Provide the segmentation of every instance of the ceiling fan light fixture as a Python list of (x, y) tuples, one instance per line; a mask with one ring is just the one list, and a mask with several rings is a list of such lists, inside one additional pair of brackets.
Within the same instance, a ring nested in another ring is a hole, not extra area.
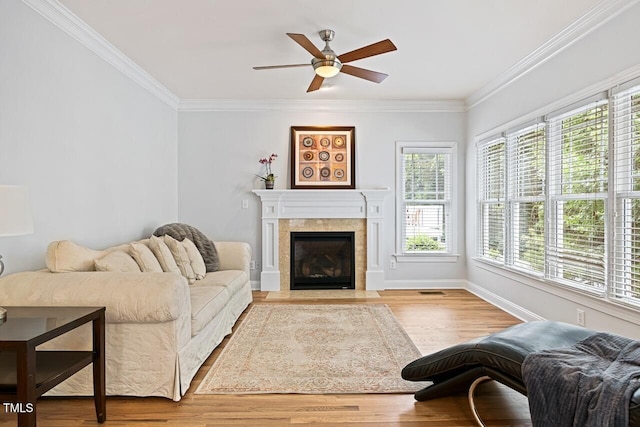
[[(397, 50), (396, 46), (388, 39), (353, 50), (338, 56), (331, 48), (329, 43), (333, 40), (335, 34), (333, 30), (326, 29), (319, 32), (320, 37), (325, 43), (324, 50), (319, 50), (304, 34), (294, 33), (285, 33), (295, 42), (312, 55), (311, 64), (314, 69), (315, 75), (306, 92), (312, 92), (321, 89), (325, 79), (334, 77), (341, 72), (362, 79), (377, 83), (381, 83), (388, 75), (383, 73), (352, 66), (351, 62)], [(278, 68), (287, 68), (305, 66), (305, 64), (252, 67), (256, 70), (262, 70)]]
[(322, 60), (314, 58), (313, 65), (316, 74), (321, 77), (326, 78), (330, 78), (336, 76), (340, 71), (342, 67), (342, 63), (337, 59), (333, 60)]

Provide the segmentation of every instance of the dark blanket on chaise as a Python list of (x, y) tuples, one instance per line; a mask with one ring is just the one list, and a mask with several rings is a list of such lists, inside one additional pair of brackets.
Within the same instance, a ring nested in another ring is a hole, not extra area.
[(631, 396), (640, 386), (640, 342), (624, 337), (607, 333), (595, 333), (570, 347), (546, 350), (529, 354), (525, 359), (522, 368), (523, 379), (526, 386), (533, 425), (537, 427), (566, 426), (594, 427), (611, 426), (629, 426), (629, 407)]

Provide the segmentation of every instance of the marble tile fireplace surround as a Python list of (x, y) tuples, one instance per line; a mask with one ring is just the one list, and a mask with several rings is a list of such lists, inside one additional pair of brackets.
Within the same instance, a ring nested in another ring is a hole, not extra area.
[(298, 231), (350, 231), (355, 233), (355, 290), (384, 290), (383, 247), (383, 226), (385, 219), (383, 208), (384, 198), (392, 192), (387, 189), (372, 189), (314, 190), (253, 190), (262, 201), (262, 258), (261, 291), (290, 291), (290, 233)]

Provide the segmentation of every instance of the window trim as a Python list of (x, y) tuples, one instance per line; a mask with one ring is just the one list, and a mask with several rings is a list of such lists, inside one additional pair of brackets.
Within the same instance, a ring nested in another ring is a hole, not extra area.
[[(503, 210), (506, 208), (507, 180), (506, 172), (507, 170), (507, 163), (506, 148), (507, 140), (505, 134), (501, 133), (477, 142), (476, 146), (476, 150), (489, 150), (490, 147), (501, 144), (503, 145), (503, 162), (502, 166), (503, 172), (503, 192), (497, 198), (485, 197), (484, 191), (485, 187), (479, 178), (477, 179), (476, 186), (476, 215), (477, 219), (476, 236), (476, 256), (498, 264), (504, 264), (506, 252), (506, 218), (503, 214), (502, 223), (503, 240), (502, 249), (502, 261), (498, 258), (492, 258), (484, 253), (485, 241), (484, 237), (485, 225), (485, 218), (488, 220), (483, 213), (486, 207), (504, 205)], [(480, 175), (480, 162), (481, 158), (476, 151), (476, 176)], [(486, 170), (483, 166), (482, 173)]]
[(615, 120), (611, 121), (609, 130), (612, 135), (609, 150), (615, 154), (614, 168), (609, 170), (610, 205), (610, 209), (613, 214), (609, 224), (612, 230), (609, 242), (611, 255), (609, 261), (609, 274), (607, 278), (610, 284), (606, 289), (610, 300), (623, 304), (627, 304), (637, 307), (640, 297), (632, 296), (625, 296), (625, 283), (634, 274), (630, 259), (631, 255), (627, 251), (631, 252), (638, 247), (632, 247), (633, 243), (632, 233), (626, 234), (632, 228), (623, 224), (628, 220), (624, 213), (626, 206), (640, 199), (640, 190), (634, 190), (634, 177), (633, 172), (638, 171), (633, 164), (633, 147), (635, 142), (633, 134), (623, 132), (628, 125), (630, 133), (634, 128), (633, 119), (634, 112), (633, 98), (640, 95), (640, 77), (610, 90), (611, 109)]
[[(395, 202), (396, 206), (395, 229), (395, 251), (393, 255), (399, 263), (442, 262), (455, 262), (459, 259), (458, 246), (459, 229), (458, 224), (458, 206), (459, 192), (457, 171), (458, 165), (457, 143), (452, 141), (396, 141), (396, 193)], [(404, 193), (403, 170), (403, 153), (405, 149), (423, 150), (436, 152), (440, 150), (451, 155), (450, 174), (449, 223), (449, 236), (450, 243), (446, 252), (404, 252), (402, 243), (404, 216), (403, 209)]]

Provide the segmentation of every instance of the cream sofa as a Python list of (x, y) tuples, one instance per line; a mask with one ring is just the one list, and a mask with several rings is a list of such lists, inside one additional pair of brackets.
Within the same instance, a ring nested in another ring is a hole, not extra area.
[[(220, 271), (206, 273), (205, 277), (190, 285), (184, 277), (177, 273), (98, 272), (93, 271), (53, 273), (48, 270), (16, 273), (0, 279), (0, 305), (52, 306), (106, 306), (106, 374), (108, 395), (143, 396), (162, 396), (178, 401), (184, 395), (197, 371), (216, 346), (230, 333), (234, 324), (252, 300), (249, 273), (251, 250), (246, 242), (215, 242), (220, 262)], [(87, 367), (52, 390), (49, 395), (89, 395), (93, 394), (91, 368)], [(61, 349), (91, 349), (91, 330), (88, 324), (82, 329), (66, 334), (51, 342), (47, 347)]]

